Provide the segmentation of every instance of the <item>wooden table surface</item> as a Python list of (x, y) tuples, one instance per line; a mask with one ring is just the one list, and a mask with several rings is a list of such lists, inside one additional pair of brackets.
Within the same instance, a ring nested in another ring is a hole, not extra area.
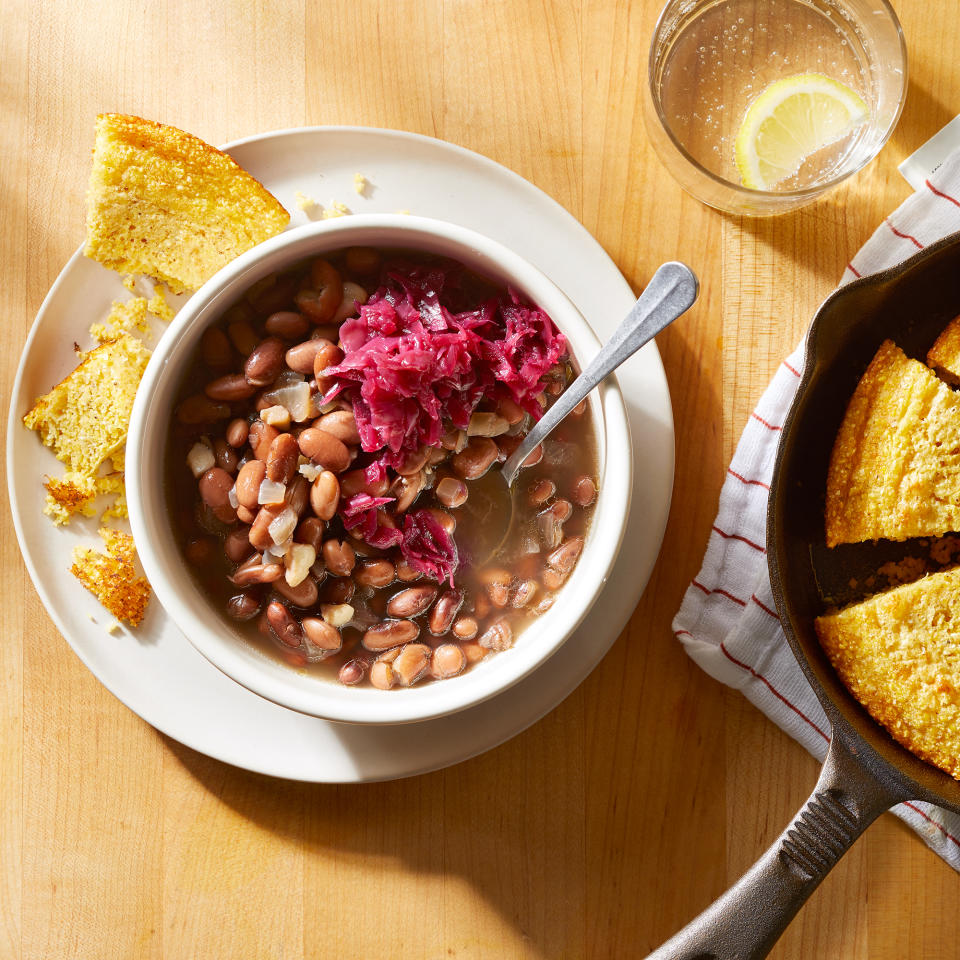
[[(2, 525), (4, 592), (0, 654), (0, 958), (49, 960), (99, 958), (623, 958), (644, 956), (733, 881), (780, 831), (816, 781), (816, 762), (740, 696), (698, 671), (671, 636), (670, 621), (700, 562), (728, 459), (749, 411), (853, 253), (909, 191), (895, 166), (958, 111), (960, 88), (955, 52), (960, 32), (951, 4), (897, 0), (909, 45), (911, 81), (903, 119), (881, 157), (849, 184), (803, 212), (761, 222), (723, 216), (684, 196), (649, 149), (640, 110), (646, 49), (660, 0), (284, 0), (157, 0), (151, 3), (6, 0), (0, 13), (0, 232), (3, 394), (9, 396), (20, 350), (42, 297), (83, 236), (83, 204), (95, 113), (108, 109), (170, 122), (215, 143), (271, 129), (309, 124), (357, 124), (407, 129), (452, 141), (501, 161), (555, 197), (598, 238), (636, 289), (663, 259), (681, 258), (697, 268), (704, 292), (693, 311), (658, 340), (671, 385), (676, 423), (677, 479), (663, 553), (631, 624), (599, 667), (561, 706), (524, 733), (486, 755), (435, 774), (377, 786), (319, 786), (277, 781), (210, 760), (157, 733), (100, 686), (54, 629), (26, 574), (9, 517)], [(889, 815), (873, 826), (819, 890), (772, 953), (777, 958), (951, 958), (960, 955), (960, 878)]]

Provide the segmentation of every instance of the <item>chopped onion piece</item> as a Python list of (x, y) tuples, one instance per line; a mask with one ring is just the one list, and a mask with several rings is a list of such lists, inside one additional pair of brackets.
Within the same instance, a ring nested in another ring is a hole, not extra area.
[(263, 564), (283, 563), (289, 546), (290, 542), (285, 542), (278, 545), (272, 545), (263, 551)]
[(300, 584), (307, 576), (316, 558), (316, 549), (310, 544), (291, 543), (287, 550), (285, 558), (285, 578), (288, 585), (294, 587)]
[(265, 478), (261, 483), (258, 494), (258, 503), (261, 505), (277, 505), (283, 503), (287, 492), (287, 488), (284, 484), (277, 481), (273, 481)]
[(289, 429), (291, 421), (291, 415), (289, 410), (284, 406), (280, 404), (276, 404), (265, 408), (260, 412), (260, 419), (265, 423), (281, 430), (285, 430)]
[(285, 544), (292, 536), (298, 521), (297, 514), (287, 506), (270, 523), (268, 528), (271, 538), (276, 545)]
[(299, 464), (298, 472), (312, 483), (324, 470), (323, 466), (310, 462)]
[(309, 385), (304, 380), (300, 379), (277, 388), (273, 388), (262, 395), (262, 400), (272, 406), (281, 406), (287, 410), (292, 421), (303, 422), (314, 416)]
[(344, 603), (339, 604), (325, 603), (321, 603), (320, 608), (322, 618), (330, 625), (338, 628), (347, 625), (353, 618), (355, 610), (350, 604)]
[(214, 467), (216, 463), (215, 457), (211, 448), (207, 443), (197, 442), (192, 447), (187, 455), (186, 462), (193, 475), (197, 479), (210, 469)]

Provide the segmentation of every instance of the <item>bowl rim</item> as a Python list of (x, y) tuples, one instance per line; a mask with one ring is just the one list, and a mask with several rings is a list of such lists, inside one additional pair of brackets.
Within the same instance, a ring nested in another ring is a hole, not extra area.
[[(439, 683), (389, 691), (346, 687), (289, 666), (243, 642), (199, 591), (182, 561), (174, 561), (170, 553), (180, 554), (171, 536), (154, 550), (154, 535), (164, 531), (157, 518), (167, 516), (162, 474), (149, 469), (165, 445), (165, 436), (151, 439), (149, 429), (163, 413), (155, 401), (164, 388), (171, 394), (199, 336), (241, 292), (262, 276), (327, 250), (358, 244), (435, 249), (512, 285), (546, 309), (571, 342), (571, 352), (585, 360), (599, 349), (599, 342), (580, 313), (556, 284), (530, 263), (500, 243), (468, 228), (438, 220), (401, 214), (364, 214), (315, 222), (286, 231), (257, 246), (225, 266), (190, 298), (159, 340), (142, 379), (132, 411), (128, 438), (127, 481), (130, 522), (142, 564), (160, 604), (194, 647), (225, 675), (261, 696), (289, 709), (330, 720), (359, 723), (405, 723), (435, 718), (473, 706), (509, 688), (549, 658), (575, 630), (598, 597), (616, 559), (629, 512), (632, 483), (631, 439), (624, 398), (614, 378), (609, 378), (590, 404), (598, 445), (600, 492), (584, 551), (569, 581), (557, 595), (565, 599), (532, 622), (514, 647), (458, 676)], [(188, 579), (194, 585), (191, 598), (180, 594)]]

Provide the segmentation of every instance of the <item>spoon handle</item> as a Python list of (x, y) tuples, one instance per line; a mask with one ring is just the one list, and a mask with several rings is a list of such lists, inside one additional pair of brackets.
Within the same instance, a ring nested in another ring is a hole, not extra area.
[(504, 463), (502, 473), (508, 486), (512, 484), (521, 465), (531, 452), (604, 378), (690, 307), (696, 299), (699, 286), (697, 278), (686, 264), (673, 261), (661, 265), (635, 304), (614, 333), (589, 364), (558, 398), (534, 426), (517, 449)]

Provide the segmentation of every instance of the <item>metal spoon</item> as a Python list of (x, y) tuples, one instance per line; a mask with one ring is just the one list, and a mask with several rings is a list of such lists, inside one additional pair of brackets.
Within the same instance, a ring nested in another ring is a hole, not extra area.
[[(511, 488), (523, 463), (531, 453), (579, 403), (615, 369), (692, 306), (698, 295), (699, 283), (691, 269), (683, 263), (673, 261), (664, 264), (656, 271), (641, 295), (614, 333), (589, 364), (553, 403), (499, 470), (489, 470), (479, 487), (475, 480), (466, 507), (475, 534), (481, 541), (492, 545), (487, 557), (496, 555), (509, 533), (514, 515)], [(485, 552), (478, 549), (475, 558)]]

